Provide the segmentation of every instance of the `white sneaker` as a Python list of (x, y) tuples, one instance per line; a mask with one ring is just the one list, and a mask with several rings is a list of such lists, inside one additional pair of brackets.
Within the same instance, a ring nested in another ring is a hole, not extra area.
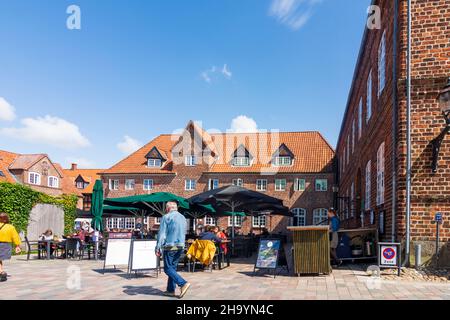
[(188, 281), (186, 284), (181, 287), (181, 292), (179, 297), (180, 299), (184, 297), (182, 296), (184, 296), (191, 285)]

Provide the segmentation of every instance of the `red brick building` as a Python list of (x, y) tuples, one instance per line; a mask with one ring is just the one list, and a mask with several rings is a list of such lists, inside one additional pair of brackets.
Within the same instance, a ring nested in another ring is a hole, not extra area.
[[(237, 217), (236, 225), (244, 235), (253, 230), (256, 234), (264, 227), (274, 232), (284, 232), (289, 224), (304, 225), (319, 221), (326, 217), (327, 210), (333, 203), (332, 187), (334, 183), (334, 171), (333, 166), (334, 150), (318, 132), (222, 133), (208, 133), (192, 120), (181, 134), (174, 135), (162, 134), (140, 149), (101, 174), (105, 188), (105, 197), (119, 197), (163, 191), (171, 192), (187, 198), (210, 189), (233, 184), (266, 193), (283, 200), (285, 205), (292, 209), (296, 216), (293, 220), (286, 217), (274, 216), (266, 222), (264, 218), (257, 219)], [(231, 218), (221, 218), (216, 221), (210, 218), (199, 223), (212, 224), (218, 223), (223, 228), (231, 227)], [(110, 227), (132, 227), (134, 222), (128, 220), (123, 222), (109, 221)], [(150, 228), (157, 228), (157, 219), (151, 218), (148, 224)]]
[[(384, 239), (405, 242), (406, 220), (407, 116), (407, 47), (408, 39), (407, 0), (381, 0), (372, 2), (381, 9), (381, 29), (366, 29), (363, 38), (337, 146), (340, 211), (346, 225), (354, 227), (377, 226)], [(439, 167), (436, 173), (432, 171), (432, 142), (441, 132), (445, 126), (445, 121), (440, 110), (437, 98), (440, 90), (444, 88), (450, 75), (450, 0), (412, 0), (411, 65), (411, 138), (412, 144), (411, 242), (425, 244), (425, 251), (432, 253), (434, 245), (436, 225), (432, 223), (436, 212), (444, 212), (444, 223), (441, 228), (441, 241), (445, 246), (442, 250), (444, 255), (449, 253), (448, 244), (450, 237), (450, 136), (441, 145)]]

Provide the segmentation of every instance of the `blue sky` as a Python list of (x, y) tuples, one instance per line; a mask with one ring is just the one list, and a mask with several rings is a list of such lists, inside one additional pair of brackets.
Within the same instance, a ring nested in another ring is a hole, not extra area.
[[(0, 37), (2, 44), (0, 52), (0, 149), (21, 153), (48, 153), (53, 160), (67, 166), (75, 160), (83, 166), (108, 167), (124, 157), (128, 151), (162, 133), (170, 133), (185, 126), (190, 119), (202, 122), (204, 128), (224, 131), (230, 128), (245, 130), (256, 126), (260, 129), (288, 131), (319, 130), (334, 147), (337, 139), (365, 23), (368, 0), (155, 0), (149, 1), (127, 0), (71, 0), (12, 1), (0, 0)], [(81, 30), (71, 30), (66, 27), (68, 5), (77, 4), (81, 10)]]

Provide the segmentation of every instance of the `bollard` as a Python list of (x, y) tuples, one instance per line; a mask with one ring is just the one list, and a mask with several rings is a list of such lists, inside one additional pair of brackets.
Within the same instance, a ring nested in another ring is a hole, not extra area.
[(415, 268), (418, 269), (419, 269), (422, 263), (421, 262), (421, 244), (416, 244), (415, 247)]

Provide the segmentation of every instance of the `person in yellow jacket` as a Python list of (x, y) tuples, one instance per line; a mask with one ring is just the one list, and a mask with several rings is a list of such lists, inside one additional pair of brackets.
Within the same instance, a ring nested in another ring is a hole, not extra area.
[(9, 216), (5, 213), (0, 213), (0, 282), (3, 282), (7, 280), (7, 274), (3, 270), (3, 261), (11, 259), (11, 242), (16, 246), (15, 251), (17, 254), (21, 252), (20, 246), (21, 242), (20, 238), (14, 226), (10, 225)]

